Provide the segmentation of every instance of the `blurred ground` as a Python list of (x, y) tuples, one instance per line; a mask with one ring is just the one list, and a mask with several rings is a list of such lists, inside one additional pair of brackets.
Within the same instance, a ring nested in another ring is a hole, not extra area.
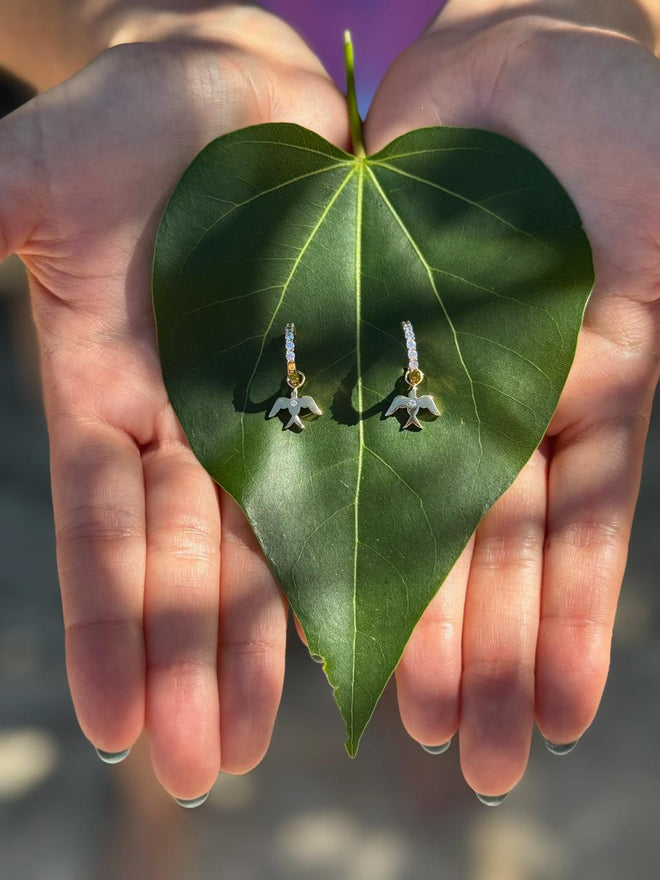
[(429, 757), (399, 728), (391, 689), (383, 700), (355, 762), (345, 757), (342, 726), (325, 679), (295, 637), (291, 638), (285, 694), (271, 750), (261, 766), (244, 778), (221, 777), (206, 806), (188, 813), (175, 806), (152, 780), (144, 747), (136, 749), (123, 766), (103, 766), (77, 728), (66, 685), (49, 489), (47, 442), (34, 371), (29, 318), (19, 263), (9, 260), (0, 269), (0, 877), (21, 880), (211, 880), (426, 880), (437, 877), (447, 880), (654, 880), (660, 876), (657, 793), (660, 785), (659, 741), (660, 619), (658, 515), (660, 492), (660, 418), (652, 424), (629, 564), (615, 635), (612, 670), (600, 714), (573, 754), (561, 759), (549, 755), (536, 738), (527, 775), (501, 808), (482, 807), (461, 780), (456, 743), (444, 756)]

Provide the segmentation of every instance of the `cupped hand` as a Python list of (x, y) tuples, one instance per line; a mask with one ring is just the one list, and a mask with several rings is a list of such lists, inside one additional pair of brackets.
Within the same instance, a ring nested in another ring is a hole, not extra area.
[(544, 442), (509, 489), (488, 514), (415, 631), (396, 674), (401, 718), (411, 736), (429, 746), (443, 744), (459, 730), (461, 764), (466, 781), (475, 791), (492, 797), (507, 793), (521, 777), (527, 762), (535, 719), (545, 739), (566, 752), (594, 719), (607, 675), (614, 616), (623, 575), (653, 392), (658, 378), (660, 264), (660, 62), (644, 44), (648, 36), (639, 20), (625, 32), (541, 15), (509, 14), (486, 0), (458, 0), (444, 11), (423, 37), (395, 62), (378, 91), (366, 124), (367, 150), (373, 152), (407, 130), (435, 124), (491, 129), (512, 138), (536, 152), (564, 185), (580, 212), (593, 249), (597, 280), (580, 337), (575, 363)]
[(209, 791), (220, 769), (232, 773), (247, 771), (261, 759), (268, 745), (282, 687), (286, 620), (286, 605), (244, 519), (233, 501), (215, 487), (188, 447), (166, 396), (157, 355), (150, 294), (150, 269), (158, 219), (179, 176), (196, 153), (215, 136), (252, 124), (274, 121), (298, 122), (347, 147), (346, 104), (306, 45), (282, 21), (253, 7), (232, 16), (230, 27), (212, 20), (208, 31), (150, 34), (148, 42), (112, 47), (74, 77), (38, 97), (0, 123), (0, 258), (17, 251), (27, 267), (42, 358), (43, 387), (51, 446), (53, 494), (66, 639), (67, 668), (77, 715), (84, 733), (99, 750), (116, 754), (130, 747), (146, 725), (156, 775), (172, 796), (193, 799)]

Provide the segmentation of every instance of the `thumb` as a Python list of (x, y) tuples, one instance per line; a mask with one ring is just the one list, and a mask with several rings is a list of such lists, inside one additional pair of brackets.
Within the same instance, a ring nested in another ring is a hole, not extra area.
[(473, 73), (466, 60), (470, 47), (450, 35), (434, 33), (422, 37), (406, 49), (395, 59), (378, 88), (365, 122), (365, 143), (368, 153), (377, 152), (397, 137), (415, 129), (431, 126), (450, 126), (471, 128), (486, 127), (484, 113), (474, 94)]
[(20, 251), (32, 235), (43, 210), (45, 191), (43, 184), (45, 173), (45, 164), (40, 156), (38, 131), (37, 98), (0, 120), (0, 261), (12, 254)]

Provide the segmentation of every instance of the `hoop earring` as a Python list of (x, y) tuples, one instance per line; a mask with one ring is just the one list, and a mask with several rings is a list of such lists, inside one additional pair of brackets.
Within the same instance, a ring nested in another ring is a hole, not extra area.
[(410, 321), (402, 321), (402, 327), (408, 353), (408, 367), (404, 375), (405, 380), (409, 386), (409, 396), (397, 395), (386, 412), (385, 417), (393, 416), (399, 409), (405, 409), (408, 414), (408, 419), (402, 427), (405, 429), (414, 427), (420, 429), (424, 428), (418, 419), (418, 415), (421, 410), (426, 410), (436, 417), (441, 415), (433, 397), (429, 395), (417, 396), (417, 386), (424, 380), (424, 374), (420, 369), (414, 330)]
[(290, 417), (288, 421), (284, 426), (284, 430), (296, 428), (301, 431), (305, 426), (301, 419), (301, 410), (307, 410), (317, 416), (321, 416), (322, 412), (312, 397), (308, 395), (302, 397), (298, 396), (299, 391), (305, 383), (306, 379), (305, 374), (297, 369), (295, 359), (295, 327), (293, 323), (288, 323), (285, 328), (285, 349), (287, 368), (286, 382), (291, 390), (291, 397), (278, 397), (268, 415), (269, 420), (283, 410), (287, 410)]

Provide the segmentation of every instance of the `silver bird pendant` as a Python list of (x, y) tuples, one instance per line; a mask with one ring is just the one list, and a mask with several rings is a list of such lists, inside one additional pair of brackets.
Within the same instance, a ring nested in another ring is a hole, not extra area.
[(285, 397), (281, 397), (277, 399), (267, 417), (271, 418), (283, 410), (288, 410), (290, 416), (289, 420), (284, 426), (284, 430), (291, 429), (295, 427), (303, 431), (305, 426), (300, 417), (302, 410), (307, 410), (318, 416), (322, 415), (322, 411), (311, 396), (298, 397), (298, 389), (294, 387), (290, 398)]
[(412, 386), (408, 396), (400, 395), (396, 396), (385, 414), (385, 418), (391, 416), (400, 409), (405, 409), (408, 413), (408, 420), (403, 426), (404, 429), (411, 427), (423, 428), (417, 417), (421, 410), (426, 410), (435, 416), (440, 416), (441, 413), (431, 395), (424, 395), (418, 398), (416, 386)]

